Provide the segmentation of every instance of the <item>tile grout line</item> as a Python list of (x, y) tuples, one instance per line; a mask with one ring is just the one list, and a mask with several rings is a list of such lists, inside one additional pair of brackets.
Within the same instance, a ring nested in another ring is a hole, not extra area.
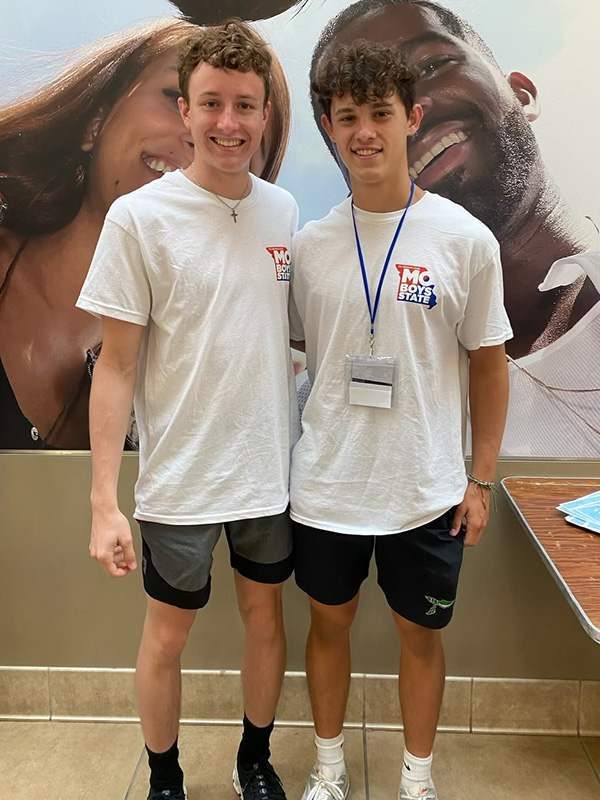
[(362, 710), (362, 729), (363, 751), (363, 763), (365, 787), (365, 800), (370, 800), (369, 768), (368, 765), (367, 737), (366, 716), (366, 677), (364, 674), (362, 680), (363, 687)]
[(578, 737), (587, 759), (590, 765), (595, 777), (600, 785), (600, 773), (590, 754), (582, 737)]
[(51, 686), (51, 682), (50, 667), (47, 667), (46, 671), (47, 677), (48, 704), (49, 721), (52, 721), (53, 716), (52, 697)]
[(128, 787), (125, 795), (124, 800), (130, 800), (132, 790), (136, 782), (137, 777), (141, 768), (144, 756), (144, 752), (145, 748), (143, 747), (142, 749), (132, 777)]

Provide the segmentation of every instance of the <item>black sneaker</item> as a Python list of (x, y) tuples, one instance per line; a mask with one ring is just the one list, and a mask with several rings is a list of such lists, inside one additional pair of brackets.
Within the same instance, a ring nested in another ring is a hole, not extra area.
[(184, 785), (182, 788), (158, 790), (151, 787), (147, 800), (187, 800), (187, 793)]
[(236, 762), (233, 774), (233, 785), (236, 792), (242, 800), (287, 800), (281, 781), (266, 756), (265, 758), (249, 770), (245, 770)]

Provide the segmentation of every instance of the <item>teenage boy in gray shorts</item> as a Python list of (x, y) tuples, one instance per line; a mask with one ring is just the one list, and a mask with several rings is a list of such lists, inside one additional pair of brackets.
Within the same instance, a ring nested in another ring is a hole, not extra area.
[[(94, 372), (90, 416), (93, 473), (91, 553), (113, 577), (124, 576), (137, 567), (129, 523), (117, 506), (117, 483), (123, 443), (133, 398), (140, 438), (140, 469), (136, 489), (136, 513), (144, 539), (142, 564), (147, 610), (136, 674), (138, 704), (150, 765), (150, 798), (185, 798), (177, 745), (181, 689), (180, 656), (197, 611), (209, 601), (212, 552), (224, 523), (246, 637), (242, 674), (245, 710), (244, 731), (234, 770), (234, 785), (240, 797), (285, 800), (283, 788), (269, 761), (269, 741), (282, 680), (286, 653), (281, 604), (282, 584), (291, 574), (291, 536), (287, 514), (289, 454), (296, 435), (297, 415), (287, 321), (291, 237), (297, 225), (298, 206), (288, 192), (249, 175), (249, 161), (260, 146), (269, 113), (270, 55), (265, 43), (245, 24), (234, 22), (199, 32), (181, 53), (179, 68), (179, 109), (187, 131), (181, 142), (187, 169), (173, 171), (116, 201), (109, 212), (78, 306), (103, 318), (103, 347)], [(146, 154), (176, 167), (176, 155), (154, 151)]]

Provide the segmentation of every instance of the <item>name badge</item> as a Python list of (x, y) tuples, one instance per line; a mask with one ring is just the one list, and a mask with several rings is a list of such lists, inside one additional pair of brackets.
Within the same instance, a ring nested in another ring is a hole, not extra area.
[(347, 355), (346, 359), (347, 367), (347, 402), (352, 405), (356, 405), (386, 409), (392, 408), (396, 367), (396, 359), (392, 357), (358, 356)]

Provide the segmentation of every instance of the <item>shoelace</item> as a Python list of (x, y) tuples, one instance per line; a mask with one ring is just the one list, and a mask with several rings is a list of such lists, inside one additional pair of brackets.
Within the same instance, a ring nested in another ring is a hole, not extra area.
[(311, 789), (306, 798), (306, 800), (330, 800), (330, 798), (334, 798), (334, 800), (344, 800), (344, 792), (342, 787), (336, 782), (323, 778), (319, 778), (316, 784)]
[(242, 790), (243, 792), (244, 800), (285, 800), (285, 794), (280, 780), (268, 762), (266, 763), (258, 764), (255, 769), (248, 778)]

